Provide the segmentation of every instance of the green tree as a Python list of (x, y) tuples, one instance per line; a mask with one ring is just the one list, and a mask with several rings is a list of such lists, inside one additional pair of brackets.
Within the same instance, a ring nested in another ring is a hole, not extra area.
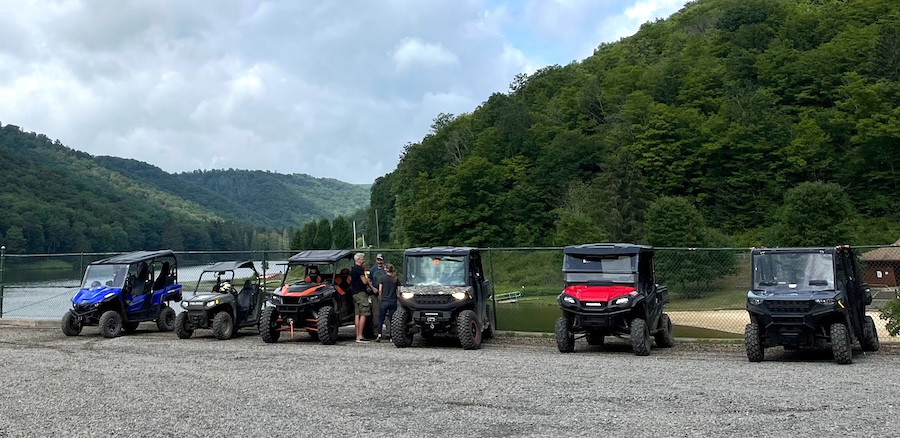
[(852, 242), (857, 218), (857, 213), (849, 197), (841, 186), (833, 183), (813, 182), (804, 182), (785, 193), (783, 206), (773, 230), (775, 243), (781, 246), (832, 246)]
[(27, 242), (23, 234), (22, 228), (17, 226), (10, 226), (7, 230), (3, 240), (3, 245), (5, 245), (7, 253), (15, 254), (24, 253), (25, 251)]
[(346, 249), (353, 248), (353, 236), (351, 227), (347, 220), (342, 216), (338, 216), (332, 221), (331, 228), (331, 232), (335, 248), (340, 249)]
[(686, 247), (691, 249), (687, 251), (658, 251), (656, 258), (656, 271), (659, 281), (666, 284), (673, 293), (684, 298), (702, 298), (714, 290), (710, 284), (715, 279), (732, 273), (734, 268), (734, 258), (730, 253), (705, 249), (722, 244), (724, 239), (717, 231), (707, 228), (702, 215), (686, 198), (662, 197), (653, 202), (648, 208), (645, 227), (647, 243), (657, 247)]
[(333, 243), (331, 223), (328, 219), (321, 219), (318, 223), (316, 229), (316, 233), (314, 241), (314, 247), (317, 249), (331, 249)]
[(316, 237), (318, 229), (317, 222), (311, 221), (305, 224), (304, 224), (300, 231), (300, 247), (296, 249), (316, 249)]

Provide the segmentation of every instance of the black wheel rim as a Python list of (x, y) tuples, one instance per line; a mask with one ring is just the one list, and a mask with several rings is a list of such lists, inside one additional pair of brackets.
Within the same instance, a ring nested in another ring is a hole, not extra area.
[(477, 339), (477, 323), (473, 321), (470, 328), (471, 330), (471, 334), (473, 339)]
[(173, 325), (174, 325), (175, 320), (175, 316), (174, 312), (168, 312), (167, 310), (166, 314), (165, 319), (166, 324), (171, 327)]
[(107, 322), (106, 327), (108, 332), (114, 333), (118, 328), (118, 323), (116, 319), (114, 318), (110, 318)]

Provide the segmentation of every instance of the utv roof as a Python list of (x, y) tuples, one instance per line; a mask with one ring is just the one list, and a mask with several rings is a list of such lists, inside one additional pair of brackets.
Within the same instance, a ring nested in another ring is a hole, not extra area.
[(249, 268), (256, 272), (255, 266), (253, 261), (224, 261), (207, 266), (203, 268), (203, 272), (209, 272), (232, 271), (243, 268)]
[(651, 246), (622, 243), (593, 243), (587, 244), (567, 246), (564, 249), (564, 254), (583, 255), (635, 255), (641, 253), (652, 253), (655, 249)]
[(778, 253), (823, 253), (832, 254), (836, 252), (836, 247), (798, 247), (794, 248), (751, 248), (751, 254)]
[(296, 254), (288, 259), (288, 265), (301, 264), (330, 263), (334, 263), (345, 258), (350, 258), (353, 253), (348, 250), (307, 250)]
[(168, 250), (157, 250), (155, 251), (138, 251), (122, 254), (104, 259), (93, 262), (92, 264), (128, 264), (151, 260), (156, 258), (165, 257), (175, 257), (174, 251)]
[(438, 247), (420, 247), (407, 249), (404, 253), (404, 255), (411, 256), (440, 255), (467, 255), (474, 251), (478, 251), (478, 249), (473, 247), (460, 247), (440, 246)]

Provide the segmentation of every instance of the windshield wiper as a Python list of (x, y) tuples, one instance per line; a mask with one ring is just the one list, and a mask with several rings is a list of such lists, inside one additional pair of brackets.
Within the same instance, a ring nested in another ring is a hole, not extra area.
[(828, 284), (827, 280), (810, 280), (809, 283), (810, 286), (827, 286)]
[(762, 281), (758, 283), (761, 286), (776, 286), (778, 282), (774, 281)]

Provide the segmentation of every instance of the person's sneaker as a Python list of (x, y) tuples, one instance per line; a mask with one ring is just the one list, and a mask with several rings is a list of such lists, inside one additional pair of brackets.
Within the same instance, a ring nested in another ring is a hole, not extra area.
[(375, 342), (380, 343), (382, 339), (382, 335), (378, 334), (375, 340)]
[(357, 339), (356, 342), (359, 343), (366, 343), (370, 342), (369, 340), (365, 339)]

